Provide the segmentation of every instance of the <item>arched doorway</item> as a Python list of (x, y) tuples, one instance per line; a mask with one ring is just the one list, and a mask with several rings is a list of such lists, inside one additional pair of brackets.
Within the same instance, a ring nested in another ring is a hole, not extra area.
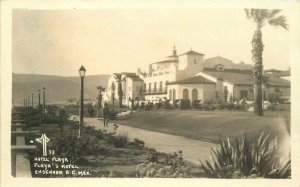
[(189, 93), (188, 89), (184, 89), (183, 92), (183, 98), (184, 100), (188, 100), (189, 98)]
[(198, 100), (198, 93), (197, 89), (193, 89), (192, 92), (192, 101), (197, 100)]

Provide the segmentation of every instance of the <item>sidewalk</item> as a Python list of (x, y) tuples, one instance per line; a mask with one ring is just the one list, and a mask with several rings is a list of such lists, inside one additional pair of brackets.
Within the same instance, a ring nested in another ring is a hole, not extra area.
[[(167, 153), (177, 152), (182, 149), (184, 159), (195, 163), (199, 165), (199, 161), (210, 157), (211, 147), (215, 147), (216, 144), (190, 139), (184, 137), (155, 132), (137, 128), (121, 125), (118, 124), (117, 132), (122, 132), (127, 133), (129, 139), (131, 140), (137, 138), (145, 142), (145, 145), (148, 147), (153, 148), (159, 151)], [(86, 125), (91, 126), (95, 126), (96, 129), (106, 129), (108, 132), (113, 131), (113, 123), (109, 123), (107, 128), (103, 126), (103, 121), (96, 118), (84, 118)]]

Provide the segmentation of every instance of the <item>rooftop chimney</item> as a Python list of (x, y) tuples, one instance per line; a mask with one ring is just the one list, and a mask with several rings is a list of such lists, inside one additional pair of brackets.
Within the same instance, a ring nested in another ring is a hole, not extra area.
[(173, 56), (177, 56), (177, 54), (175, 46), (173, 46)]

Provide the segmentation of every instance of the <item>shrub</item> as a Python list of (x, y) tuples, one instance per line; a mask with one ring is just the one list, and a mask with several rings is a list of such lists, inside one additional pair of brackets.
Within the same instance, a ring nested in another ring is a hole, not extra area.
[(146, 159), (147, 161), (152, 163), (157, 162), (158, 162), (158, 156), (156, 150), (152, 149), (150, 149), (148, 153), (147, 151), (147, 155)]
[(277, 156), (277, 143), (276, 138), (272, 139), (269, 134), (262, 133), (260, 137), (256, 140), (252, 142), (246, 137), (246, 133), (241, 139), (236, 139), (234, 145), (230, 142), (229, 138), (220, 140), (220, 149), (215, 149), (217, 148), (212, 149), (212, 160), (205, 160), (205, 162), (200, 162), (200, 167), (205, 173), (207, 177), (216, 178), (254, 178), (258, 177), (275, 178), (287, 178), (291, 176), (291, 172), (290, 157), (284, 163), (279, 163), (279, 160)]
[(94, 115), (95, 110), (93, 106), (90, 104), (88, 105), (87, 106), (88, 112), (90, 117), (93, 117)]
[(190, 100), (186, 99), (188, 100), (181, 99), (179, 101), (178, 99), (178, 104), (180, 109), (187, 109), (191, 108), (191, 105)]
[(217, 110), (224, 110), (225, 106), (225, 104), (221, 103), (220, 104), (216, 104), (215, 107)]
[(109, 115), (109, 119), (115, 120), (118, 113), (117, 111), (110, 111)]
[(193, 108), (199, 108), (201, 100), (193, 100), (192, 103)]
[[(78, 140), (76, 133), (72, 132), (64, 132), (63, 134), (61, 133), (56, 136), (52, 138), (50, 146), (55, 150), (56, 154), (60, 155), (64, 155), (72, 159), (73, 160), (77, 160), (81, 158), (85, 155), (95, 154), (97, 155), (101, 154), (105, 154), (106, 152), (105, 148), (101, 147), (97, 142), (97, 138), (93, 138), (86, 133), (86, 135), (82, 134)], [(86, 129), (83, 131), (87, 132), (91, 130), (92, 129)]]
[(177, 178), (190, 177), (189, 171), (190, 169), (189, 167), (185, 167), (185, 165), (182, 158), (182, 150), (178, 153), (171, 153), (166, 155), (164, 162), (160, 163), (158, 163), (157, 154), (155, 151), (152, 151), (147, 154), (149, 158), (149, 163), (144, 163), (137, 165), (136, 172), (137, 170), (137, 177), (146, 177), (151, 178), (149, 177), (156, 178)]
[(170, 104), (170, 100), (166, 100), (164, 103), (164, 108), (167, 109), (174, 109), (174, 107)]
[(149, 103), (145, 106), (145, 110), (148, 111), (153, 108), (153, 103)]
[(232, 103), (227, 103), (225, 106), (226, 109), (228, 110), (232, 110), (234, 108), (234, 104)]
[(204, 104), (202, 107), (203, 110), (208, 111), (214, 111), (215, 110), (215, 106), (214, 106), (211, 104)]
[(126, 144), (128, 141), (128, 135), (125, 133), (117, 133), (119, 134), (114, 134), (116, 135), (112, 136), (112, 141), (113, 145), (117, 148), (123, 148)]
[(145, 143), (145, 142), (136, 138), (134, 138), (133, 142), (137, 147), (142, 148), (144, 147)]
[(157, 109), (161, 108), (163, 105), (163, 103), (155, 103), (155, 106), (153, 106)]

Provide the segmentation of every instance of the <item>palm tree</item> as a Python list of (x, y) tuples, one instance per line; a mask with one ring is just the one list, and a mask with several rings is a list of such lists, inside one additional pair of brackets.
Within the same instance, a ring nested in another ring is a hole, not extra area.
[(102, 92), (106, 91), (105, 90), (105, 87), (104, 89), (101, 85), (96, 87), (98, 91), (98, 95), (97, 99), (98, 101), (97, 112), (98, 112), (97, 116), (99, 117), (101, 113), (102, 103), (103, 95), (102, 97)]
[(125, 80), (126, 77), (122, 76), (124, 75), (120, 73), (114, 73), (114, 77), (117, 83), (118, 93), (119, 102), (119, 106), (121, 109), (122, 105), (123, 92), (122, 87), (122, 81)]
[(273, 26), (278, 26), (282, 27), (287, 30), (287, 28), (286, 17), (281, 15), (277, 15), (282, 11), (278, 9), (267, 10), (269, 9), (245, 9), (245, 12), (248, 19), (252, 21), (256, 24), (256, 29), (253, 36), (252, 41), (252, 58), (254, 66), (253, 68), (254, 90), (255, 97), (254, 108), (254, 113), (260, 116), (263, 116), (263, 111), (262, 94), (263, 72), (263, 60), (262, 55), (264, 44), (263, 46), (262, 38), (262, 34), (261, 30), (262, 28), (265, 24), (269, 24)]

